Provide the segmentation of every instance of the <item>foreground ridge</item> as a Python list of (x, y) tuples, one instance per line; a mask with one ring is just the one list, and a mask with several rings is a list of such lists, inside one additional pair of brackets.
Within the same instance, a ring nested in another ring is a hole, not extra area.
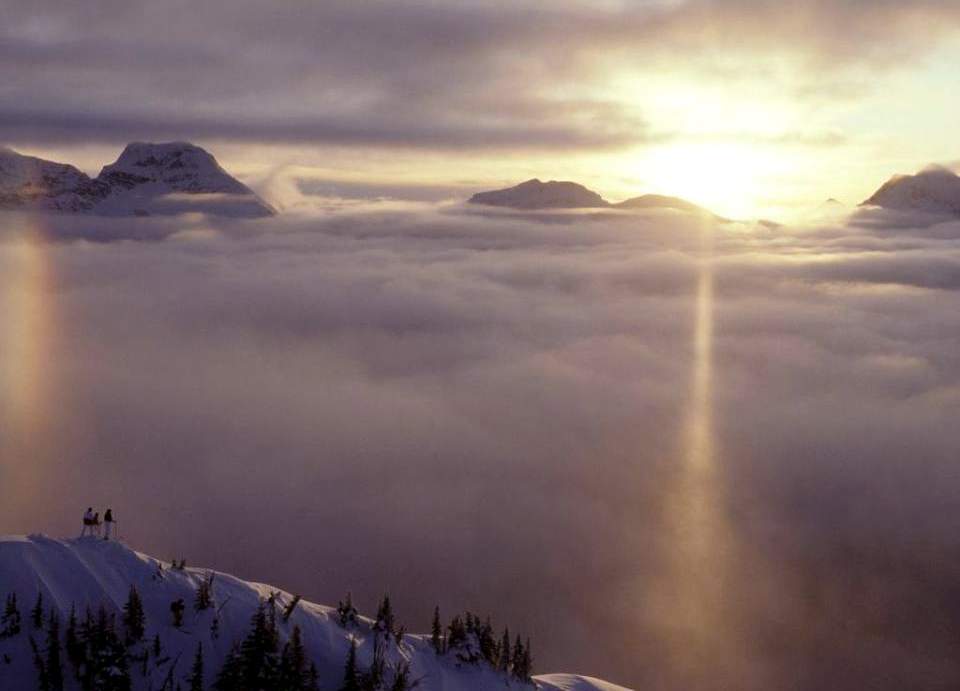
[(538, 688), (562, 691), (620, 691), (624, 688), (584, 676), (561, 674), (530, 677), (530, 642), (494, 635), (489, 622), (471, 614), (455, 617), (444, 629), (436, 612), (433, 635), (407, 634), (399, 624), (389, 597), (385, 596), (374, 619), (358, 615), (349, 596), (336, 608), (313, 604), (280, 589), (206, 569), (188, 567), (183, 560), (168, 562), (137, 552), (121, 544), (90, 537), (60, 540), (38, 535), (0, 537), (0, 592), (5, 604), (0, 622), (0, 688), (6, 690), (103, 688), (130, 689), (189, 688), (202, 689), (289, 688), (300, 690), (352, 688), (400, 690), (413, 687), (446, 691)]

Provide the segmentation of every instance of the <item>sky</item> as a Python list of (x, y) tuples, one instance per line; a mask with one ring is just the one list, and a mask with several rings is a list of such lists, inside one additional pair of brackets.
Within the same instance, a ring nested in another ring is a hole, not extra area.
[(364, 188), (423, 196), (422, 187), (449, 199), (531, 178), (579, 180), (614, 201), (649, 192), (682, 196), (730, 217), (795, 219), (831, 196), (855, 206), (892, 175), (960, 159), (951, 143), (958, 104), (955, 67), (960, 61), (960, 8), (949, 0), (797, 0), (786, 5), (762, 0), (571, 1), (493, 3), (470, 0), (366, 2), (140, 1), (99, 0), (78, 4), (40, 0), (0, 3), (4, 20), (0, 29), (0, 141), (26, 152), (75, 162), (93, 174), (131, 140), (186, 139), (211, 148), (227, 167), (267, 192), (300, 181), (336, 190)]

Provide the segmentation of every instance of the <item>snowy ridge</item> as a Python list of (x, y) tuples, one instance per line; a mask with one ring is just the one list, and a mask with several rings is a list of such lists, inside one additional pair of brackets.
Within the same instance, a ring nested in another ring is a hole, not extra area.
[(10, 149), (0, 148), (0, 209), (81, 213), (114, 216), (164, 215), (194, 212), (237, 217), (261, 217), (275, 214), (274, 210), (243, 184), (228, 174), (206, 150), (186, 142), (174, 142), (158, 144), (136, 142), (128, 145), (114, 163), (104, 167), (95, 180), (72, 166), (23, 155)]
[[(72, 605), (80, 616), (86, 607), (97, 608), (102, 604), (118, 617), (133, 585), (142, 599), (146, 626), (145, 642), (160, 637), (166, 661), (158, 666), (149, 655), (143, 676), (139, 661), (129, 664), (133, 690), (160, 689), (164, 679), (185, 680), (199, 642), (203, 645), (205, 663), (204, 688), (209, 688), (234, 643), (244, 639), (259, 605), (273, 594), (279, 611), (291, 604), (295, 596), (267, 585), (249, 582), (218, 572), (213, 576), (212, 607), (196, 612), (193, 606), (199, 588), (213, 571), (188, 567), (180, 571), (170, 564), (132, 550), (119, 543), (90, 538), (58, 540), (36, 535), (0, 537), (0, 598), (15, 593), (23, 620), (20, 634), (0, 639), (0, 690), (27, 691), (39, 688), (29, 641), (31, 635), (44, 650), (45, 632), (33, 628), (29, 612), (41, 592), (45, 608), (55, 608), (60, 614), (62, 636)], [(377, 634), (370, 619), (362, 617), (345, 628), (340, 623), (336, 609), (300, 600), (287, 620), (278, 620), (278, 635), (281, 645), (290, 639), (295, 626), (301, 630), (307, 659), (316, 664), (320, 689), (339, 689), (344, 681), (344, 664), (353, 638), (357, 645), (357, 657), (361, 670), (372, 662)], [(396, 669), (403, 663), (410, 664), (411, 680), (421, 680), (418, 688), (433, 691), (491, 691), (495, 689), (530, 689), (534, 686), (512, 679), (484, 663), (460, 662), (452, 650), (439, 656), (431, 645), (430, 636), (407, 634), (398, 645), (392, 638), (383, 646), (387, 671)], [(623, 691), (622, 687), (578, 675), (556, 674), (533, 678), (537, 687), (554, 691)], [(181, 598), (186, 604), (181, 627), (174, 627), (170, 605)], [(79, 689), (69, 663), (63, 659), (67, 690)], [(211, 630), (214, 618), (219, 623), (216, 637)]]

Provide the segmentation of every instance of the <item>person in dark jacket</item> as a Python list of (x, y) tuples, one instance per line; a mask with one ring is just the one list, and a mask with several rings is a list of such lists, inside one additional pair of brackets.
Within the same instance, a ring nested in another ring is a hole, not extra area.
[(104, 540), (109, 540), (111, 536), (112, 532), (113, 525), (115, 522), (114, 517), (113, 519), (112, 509), (108, 508), (105, 513), (104, 518)]

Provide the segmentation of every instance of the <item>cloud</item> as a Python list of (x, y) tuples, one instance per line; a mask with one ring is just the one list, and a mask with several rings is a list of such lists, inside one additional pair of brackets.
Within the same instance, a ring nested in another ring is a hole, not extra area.
[[(720, 678), (731, 688), (934, 688), (960, 680), (950, 625), (958, 562), (952, 547), (960, 517), (955, 462), (960, 395), (958, 239), (926, 228), (724, 226), (714, 235), (714, 393), (722, 519), (736, 540), (726, 588), (724, 634), (744, 645), (736, 665), (706, 649), (707, 669), (674, 668), (674, 619), (661, 616), (655, 595), (665, 559), (679, 549), (664, 514), (676, 490), (693, 371), (695, 298), (704, 259), (702, 225), (678, 216), (476, 215), (457, 207), (371, 205), (249, 222), (193, 217), (136, 220), (8, 216), (0, 251), (4, 296), (26, 280), (47, 327), (33, 333), (48, 355), (45, 429), (23, 457), (2, 457), (4, 490), (26, 501), (0, 503), (4, 530), (71, 533), (77, 512), (91, 503), (112, 505), (135, 547), (225, 569), (332, 603), (350, 589), (365, 610), (388, 589), (408, 627), (425, 630), (434, 605), (472, 608), (533, 637), (539, 669), (581, 671), (639, 688), (709, 687)], [(42, 228), (51, 241), (26, 254), (13, 228)], [(39, 284), (17, 268), (26, 256), (47, 267)], [(0, 344), (30, 333), (6, 319), (0, 327)], [(11, 372), (3, 368), (0, 388), (9, 404)]]
[(0, 30), (0, 57), (10, 76), (0, 97), (0, 139), (23, 143), (121, 143), (132, 138), (213, 138), (247, 142), (317, 143), (420, 148), (590, 150), (647, 143), (651, 134), (637, 107), (596, 89), (616, 70), (686, 70), (731, 81), (758, 78), (797, 90), (829, 92), (835, 82), (849, 96), (853, 68), (875, 73), (909, 64), (959, 26), (956, 6), (934, 0), (909, 2), (796, 2), (787, 9), (757, 0), (658, 2), (600, 5), (579, 2), (494, 4), (398, 2), (361, 4), (337, 1), (307, 6), (292, 2), (122, 3), (100, 0), (76, 8), (56, 2), (1, 3), (5, 24)]

